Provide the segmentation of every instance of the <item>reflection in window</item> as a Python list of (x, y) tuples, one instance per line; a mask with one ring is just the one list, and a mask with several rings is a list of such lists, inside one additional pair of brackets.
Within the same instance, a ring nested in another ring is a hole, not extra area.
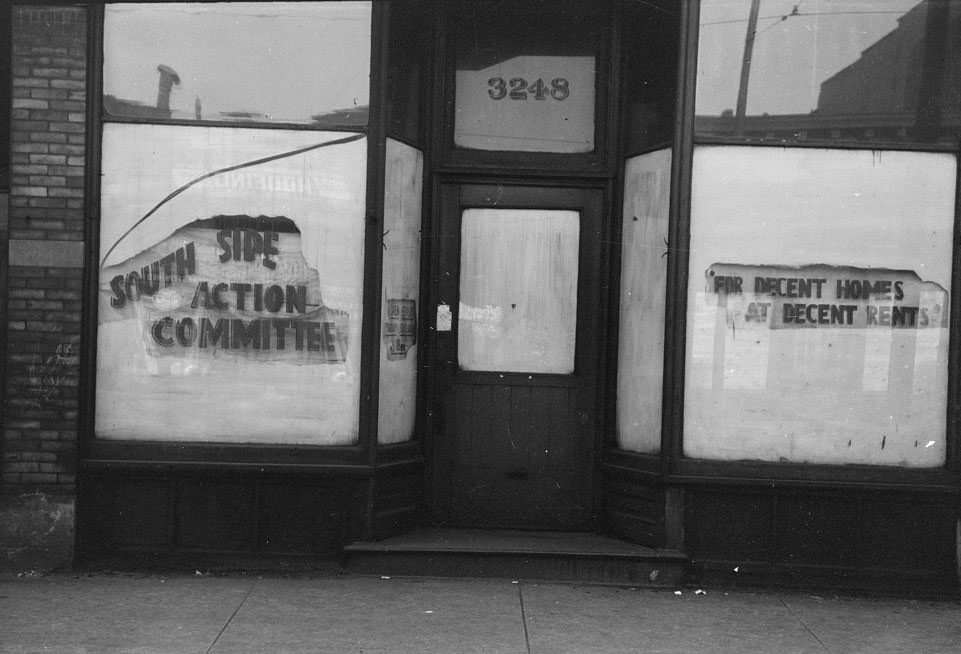
[(728, 136), (778, 140), (817, 140), (891, 142), (956, 142), (961, 129), (958, 82), (961, 77), (961, 3), (949, 0), (703, 0), (700, 17), (696, 131), (703, 136)]
[(402, 6), (394, 5), (389, 14), (388, 62), (386, 99), (387, 127), (390, 135), (410, 143), (422, 145), (426, 139), (427, 124), (425, 108), (427, 97), (427, 83), (429, 63), (428, 50), (432, 25), (429, 0), (405, 0)]
[(148, 120), (197, 120), (251, 123), (288, 123), (313, 124), (319, 127), (366, 125), (368, 116), (371, 13), (370, 2), (161, 4), (110, 4), (104, 10), (104, 111), (106, 116)]
[(679, 24), (680, 17), (677, 2), (656, 2), (630, 3), (625, 5), (623, 33), (627, 35), (644, 34), (644, 38), (624, 38), (624, 57), (620, 79), (626, 110), (625, 114), (624, 133), (626, 148), (629, 153), (638, 153), (659, 145), (670, 143), (674, 125)]

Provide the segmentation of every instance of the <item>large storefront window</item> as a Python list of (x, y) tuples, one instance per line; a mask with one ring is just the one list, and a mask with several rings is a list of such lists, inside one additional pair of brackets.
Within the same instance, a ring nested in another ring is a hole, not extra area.
[(955, 194), (956, 161), (954, 155), (892, 151), (796, 149), (708, 146), (694, 150), (684, 435), (685, 456), (708, 459), (938, 467), (945, 463), (950, 290)]
[[(354, 444), (358, 436), (367, 150), (365, 134), (318, 129), (332, 123), (342, 130), (353, 120), (331, 111), (348, 99), (359, 107), (367, 102), (370, 37), (370, 3), (248, 3), (225, 5), (109, 5), (105, 12), (104, 120), (123, 115), (127, 120), (103, 124), (97, 361), (96, 433), (99, 438), (163, 441), (240, 442), (331, 445)], [(157, 107), (138, 101), (135, 67), (161, 78)], [(250, 123), (313, 121), (314, 129), (257, 128), (224, 124), (228, 118)], [(185, 116), (175, 90), (191, 83), (198, 98), (196, 116)], [(244, 70), (257, 42), (276, 46), (253, 73)], [(319, 54), (317, 48), (332, 40), (346, 44), (339, 56)], [(218, 125), (195, 125), (181, 118), (205, 121), (209, 115)], [(199, 50), (192, 46), (193, 37), (204, 42)]]
[(702, 0), (700, 15), (696, 129), (701, 136), (740, 137), (778, 141), (813, 140), (887, 142), (938, 142), (955, 144), (961, 131), (961, 114), (958, 109), (961, 68), (961, 3), (953, 0), (817, 0), (800, 3), (793, 0)]

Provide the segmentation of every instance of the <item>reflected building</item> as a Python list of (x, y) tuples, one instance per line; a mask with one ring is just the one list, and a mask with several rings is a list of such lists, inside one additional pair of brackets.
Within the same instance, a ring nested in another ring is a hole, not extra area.
[[(950, 144), (956, 142), (961, 131), (961, 19), (961, 11), (956, 5), (938, 0), (924, 0), (899, 17), (895, 28), (862, 51), (858, 59), (821, 82), (815, 108), (810, 113), (746, 115), (742, 136), (761, 139), (891, 142), (937, 141)], [(697, 115), (697, 130), (704, 135), (736, 135), (737, 125), (732, 111), (717, 117)], [(764, 92), (752, 87), (751, 92)]]
[(170, 97), (174, 86), (180, 84), (180, 77), (173, 69), (161, 63), (157, 68), (159, 75), (157, 99), (154, 107), (141, 102), (119, 98), (113, 95), (105, 94), (103, 99), (104, 111), (110, 115), (117, 116), (126, 116), (145, 119), (169, 119), (173, 116), (170, 106)]
[(311, 119), (315, 125), (367, 125), (369, 120), (369, 107), (365, 106), (355, 106), (355, 107), (344, 109), (339, 109), (325, 113), (312, 115)]

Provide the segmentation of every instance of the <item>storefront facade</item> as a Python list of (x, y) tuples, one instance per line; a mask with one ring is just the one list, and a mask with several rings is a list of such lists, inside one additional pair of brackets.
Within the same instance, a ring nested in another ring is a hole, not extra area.
[(597, 533), (687, 556), (691, 579), (955, 592), (959, 537), (957, 238), (961, 3), (936, 0), (821, 2), (810, 7), (772, 0), (702, 0), (698, 2), (423, 2), (19, 3), (11, 9), (7, 268), (0, 271), (5, 314), (4, 511), (18, 524), (19, 552), (86, 563), (126, 556), (196, 561), (232, 557), (337, 557), (348, 543), (382, 539), (423, 526)]

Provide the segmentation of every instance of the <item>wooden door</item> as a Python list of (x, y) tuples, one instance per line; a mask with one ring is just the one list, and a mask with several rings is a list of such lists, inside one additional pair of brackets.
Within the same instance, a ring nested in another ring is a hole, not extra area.
[(434, 370), (438, 428), (434, 436), (434, 517), (445, 524), (491, 528), (586, 529), (591, 524), (600, 329), (602, 192), (592, 189), (452, 184), (441, 187), (442, 214), (435, 269), (437, 307), (436, 318), (438, 367)]

